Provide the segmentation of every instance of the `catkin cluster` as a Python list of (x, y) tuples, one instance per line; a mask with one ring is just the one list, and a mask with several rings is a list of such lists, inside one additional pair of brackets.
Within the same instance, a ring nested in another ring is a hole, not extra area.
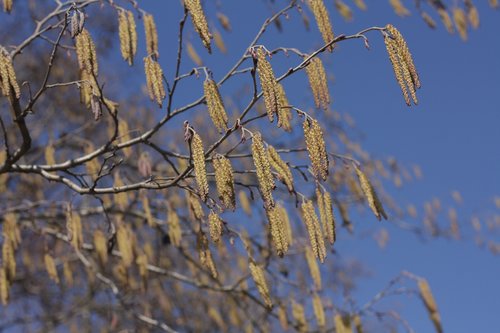
[(119, 30), (120, 48), (122, 56), (129, 64), (129, 65), (133, 65), (133, 59), (136, 53), (137, 49), (137, 36), (136, 25), (133, 13), (130, 11), (120, 10), (118, 14), (119, 14)]
[(204, 94), (206, 101), (209, 114), (214, 124), (220, 133), (228, 129), (227, 128), (228, 116), (227, 116), (221, 96), (218, 89), (217, 84), (213, 79), (207, 78), (204, 82)]
[(416, 89), (420, 88), (421, 85), (418, 74), (415, 67), (412, 56), (404, 39), (400, 32), (392, 25), (388, 24), (386, 27), (387, 32), (389, 32), (391, 36), (385, 36), (384, 40), (393, 69), (398, 83), (402, 91), (406, 103), (409, 107), (411, 104), (410, 95), (414, 104), (418, 104), (416, 93)]
[(207, 178), (205, 160), (205, 156), (204, 152), (203, 145), (201, 138), (197, 133), (194, 133), (192, 139), (191, 143), (192, 157), (194, 169), (200, 197), (202, 201), (206, 201), (208, 195), (209, 189)]
[(292, 116), (291, 110), (288, 106), (290, 105), (286, 96), (285, 90), (281, 84), (277, 82), (277, 90), (279, 97), (278, 120), (278, 126), (287, 132), (291, 132), (292, 128), (290, 123)]
[(293, 178), (292, 173), (287, 163), (283, 161), (275, 149), (270, 144), (267, 149), (268, 153), (269, 159), (270, 164), (275, 171), (278, 175), (278, 179), (286, 185), (289, 192), (293, 192), (294, 188), (293, 183)]
[(20, 89), (17, 80), (12, 61), (9, 55), (0, 50), (0, 87), (4, 96), (11, 96), (11, 92), (16, 99), (20, 99)]
[(280, 93), (278, 85), (272, 68), (269, 62), (266, 57), (266, 51), (262, 48), (257, 48), (255, 52), (256, 52), (257, 65), (257, 71), (259, 76), (265, 104), (267, 114), (270, 121), (273, 122), (275, 114), (278, 114), (280, 107), (281, 109), (280, 100)]
[(319, 180), (326, 180), (328, 175), (328, 170), (329, 162), (327, 153), (326, 146), (321, 128), (317, 120), (313, 119), (306, 118), (303, 123), (303, 127), (306, 146), (311, 161), (314, 177)]
[[(328, 12), (324, 4), (324, 0), (309, 0), (309, 5), (315, 17), (316, 22), (321, 34), (322, 34), (323, 40), (325, 44), (332, 42), (334, 38), (334, 35)], [(333, 44), (328, 48), (331, 52), (333, 49)]]
[(14, 0), (3, 0), (3, 10), (8, 13), (10, 13), (12, 11), (13, 1)]
[(319, 189), (316, 189), (316, 194), (318, 207), (320, 215), (321, 225), (322, 223), (323, 232), (326, 233), (326, 237), (332, 246), (336, 239), (336, 228), (335, 221), (333, 213), (333, 209), (332, 200), (329, 192), (322, 193)]
[(190, 14), (193, 24), (195, 29), (199, 35), (204, 45), (207, 49), (210, 54), (211, 52), (211, 39), (212, 37), (209, 31), (207, 21), (204, 13), (202, 8), (200, 0), (184, 0), (185, 5)]
[(146, 43), (147, 51), (148, 55), (153, 55), (157, 58), (159, 56), (158, 47), (158, 37), (156, 25), (153, 16), (149, 14), (145, 14), (143, 18), (144, 22), (144, 27), (146, 39)]
[(438, 333), (442, 333), (443, 331), (441, 323), (440, 315), (438, 311), (437, 305), (435, 301), (429, 285), (426, 279), (419, 279), (418, 283), (418, 287), (420, 292), (420, 295), (428, 312), (431, 319)]
[(319, 57), (315, 57), (310, 60), (309, 64), (306, 68), (306, 72), (308, 77), (310, 86), (312, 91), (316, 107), (327, 110), (330, 103), (330, 93), (329, 93), (327, 77), (323, 63)]
[(287, 231), (286, 221), (284, 220), (283, 211), (282, 207), (276, 206), (267, 210), (267, 215), (270, 229), (271, 233), (271, 237), (276, 250), (278, 256), (283, 257), (288, 250), (289, 244), (289, 239)]
[(272, 308), (272, 301), (270, 295), (269, 289), (265, 277), (263, 268), (252, 261), (250, 261), (249, 266), (250, 271), (253, 279), (261, 296), (265, 303), (268, 308)]
[(270, 208), (274, 206), (274, 200), (272, 196), (272, 191), (275, 187), (274, 181), (270, 166), (269, 155), (267, 151), (264, 146), (260, 132), (255, 132), (252, 138), (252, 153), (253, 161), (255, 166), (260, 189), (264, 202), (266, 208)]
[(211, 210), (208, 217), (210, 235), (212, 239), (212, 241), (216, 243), (219, 242), (223, 232), (223, 223), (220, 217), (212, 210)]
[(213, 163), (215, 171), (216, 184), (218, 195), (223, 204), (224, 204), (225, 208), (233, 210), (235, 209), (235, 200), (234, 181), (233, 170), (231, 165), (230, 160), (221, 155), (217, 155), (213, 160)]
[(323, 263), (326, 256), (326, 249), (319, 221), (317, 216), (312, 201), (307, 200), (301, 204), (303, 218), (308, 232), (312, 250), (316, 258), (320, 260)]
[(151, 100), (156, 101), (160, 108), (162, 106), (162, 102), (165, 98), (166, 94), (163, 82), (163, 72), (158, 62), (150, 56), (144, 57), (146, 79), (147, 83), (148, 92)]
[(77, 35), (75, 39), (76, 41), (76, 51), (79, 65), (80, 69), (86, 71), (91, 76), (98, 76), (98, 65), (95, 45), (87, 29), (83, 29), (80, 34)]
[(366, 175), (362, 172), (360, 168), (355, 165), (354, 167), (360, 183), (364, 195), (371, 209), (380, 222), (381, 218), (387, 219), (387, 216), (381, 203), (371, 183)]

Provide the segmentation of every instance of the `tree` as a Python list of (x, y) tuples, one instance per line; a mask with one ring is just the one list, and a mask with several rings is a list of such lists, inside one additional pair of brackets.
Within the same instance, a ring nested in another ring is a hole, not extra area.
[[(388, 220), (404, 229), (410, 227), (399, 218), (414, 215), (414, 207), (405, 213), (384, 188), (385, 175), (399, 183), (410, 171), (396, 162), (373, 158), (359, 145), (350, 118), (331, 110), (328, 62), (342, 44), (362, 41), (367, 49), (374, 43), (387, 48), (387, 76), (393, 75), (403, 94), (402, 104), (416, 105), (420, 79), (405, 38), (392, 24), (366, 28), (352, 35), (338, 34), (330, 19), (333, 9), (349, 21), (355, 11), (342, 1), (286, 1), (286, 5), (267, 1), (270, 9), (265, 22), (255, 22), (256, 34), (232, 65), (214, 61), (229, 49), (221, 38), (237, 24), (239, 12), (231, 16), (220, 2), (190, 0), (164, 5), (178, 17), (177, 31), (157, 32), (156, 24), (161, 17), (135, 1), (30, 1), (26, 3), (3, 0), (4, 10), (11, 14), (0, 43), (0, 79), (3, 96), (1, 116), (3, 146), (0, 154), (2, 247), (0, 294), (3, 305), (2, 328), (31, 328), (45, 331), (64, 330), (225, 331), (328, 331), (345, 332), (403, 327), (411, 332), (411, 325), (393, 309), (378, 309), (378, 302), (389, 295), (418, 294), (437, 332), (443, 331), (438, 309), (426, 278), (403, 271), (365, 305), (353, 299), (351, 293), (363, 271), (359, 262), (345, 259), (334, 250), (340, 229), (357, 235), (356, 208), (372, 211), (375, 220)], [(436, 26), (433, 16), (439, 18), (449, 32), (457, 31), (466, 40), (469, 27), (478, 28), (480, 15), (471, 0), (450, 9), (443, 1), (417, 1), (416, 10), (431, 28)], [(426, 206), (425, 224), (410, 231), (431, 237), (460, 235), (455, 211), (449, 210), (451, 224), (443, 228), (437, 221), (438, 202)], [(277, 36), (291, 22), (299, 22), (315, 36), (307, 51), (282, 45)], [(401, 1), (389, 1), (398, 16), (410, 14)], [(291, 81), (301, 88), (301, 95), (291, 94), (284, 84)], [(382, 228), (376, 235), (382, 246), (389, 234)], [(169, 55), (159, 51), (162, 44), (169, 45)], [(363, 1), (354, 2), (361, 11), (367, 9)], [(415, 166), (411, 172), (418, 178), (421, 170)]]

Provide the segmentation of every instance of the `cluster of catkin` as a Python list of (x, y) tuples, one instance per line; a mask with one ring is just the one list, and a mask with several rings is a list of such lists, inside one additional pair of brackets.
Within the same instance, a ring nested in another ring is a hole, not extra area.
[(364, 195), (372, 211), (380, 222), (381, 218), (387, 219), (387, 216), (380, 200), (371, 183), (368, 178), (357, 165), (353, 165), (355, 170), (358, 178)]
[(267, 149), (268, 153), (269, 159), (270, 164), (277, 174), (277, 178), (286, 185), (289, 192), (294, 192), (293, 178), (292, 173), (287, 163), (283, 161), (277, 151), (270, 144)]
[(136, 25), (134, 15), (131, 11), (121, 10), (118, 12), (119, 18), (119, 32), (120, 48), (122, 56), (129, 64), (129, 65), (133, 65), (133, 60), (137, 50), (137, 36)]
[(402, 91), (406, 103), (409, 107), (411, 104), (410, 95), (414, 104), (418, 104), (416, 93), (416, 89), (420, 88), (421, 85), (418, 74), (415, 67), (412, 56), (404, 39), (400, 32), (392, 25), (388, 24), (385, 28), (389, 34), (385, 35), (384, 39), (389, 58), (393, 67), (397, 81)]
[(326, 180), (328, 175), (329, 161), (323, 134), (322, 130), (317, 120), (307, 117), (303, 123), (303, 127), (306, 146), (311, 161), (313, 174), (316, 179), (321, 180)]
[(216, 155), (213, 160), (213, 164), (215, 172), (216, 185), (219, 198), (227, 209), (234, 210), (236, 202), (235, 197), (234, 184), (234, 180), (233, 171), (230, 160), (225, 157), (221, 155)]
[(268, 151), (265, 149), (261, 134), (257, 132), (252, 135), (252, 145), (251, 147), (253, 160), (256, 170), (259, 186), (260, 191), (263, 198), (266, 210), (272, 208), (274, 205), (274, 200), (272, 196), (272, 192), (275, 187), (275, 182), (271, 170), (271, 164), (270, 164)]
[(146, 77), (148, 92), (151, 100), (156, 101), (160, 108), (166, 96), (163, 80), (163, 71), (161, 67), (157, 61), (151, 56), (147, 56), (144, 58), (144, 62)]
[(218, 89), (217, 84), (213, 79), (207, 78), (204, 82), (204, 94), (208, 109), (210, 117), (212, 121), (220, 133), (227, 130), (228, 117), (226, 113), (222, 99)]
[(321, 108), (326, 110), (331, 102), (330, 97), (326, 72), (323, 63), (319, 57), (313, 57), (310, 61), (306, 68), (306, 72), (308, 77), (310, 86), (312, 91), (316, 107)]
[(249, 266), (250, 272), (260, 294), (265, 303), (268, 308), (272, 308), (272, 301), (270, 295), (269, 289), (264, 273), (264, 269), (253, 261), (249, 261)]
[(20, 88), (18, 84), (12, 61), (9, 55), (0, 50), (0, 87), (4, 96), (11, 96), (11, 92), (14, 97), (18, 99), (20, 98)]
[(87, 29), (83, 29), (80, 34), (77, 35), (75, 39), (76, 41), (76, 51), (80, 70), (85, 71), (90, 75), (97, 76), (98, 74), (98, 65), (95, 45)]
[(199, 35), (204, 45), (207, 49), (210, 54), (211, 52), (211, 40), (212, 36), (209, 31), (207, 22), (200, 0), (184, 0), (185, 5), (190, 14), (193, 25), (195, 29)]
[(194, 132), (191, 141), (191, 151), (196, 181), (198, 185), (198, 192), (202, 200), (205, 202), (208, 196), (209, 188), (207, 178), (205, 160), (205, 155), (202, 141), (198, 133)]
[(257, 72), (259, 76), (265, 104), (266, 110), (268, 117), (271, 122), (273, 121), (276, 114), (278, 114), (281, 104), (280, 89), (273, 70), (271, 65), (267, 59), (267, 52), (262, 48), (258, 48), (255, 50), (255, 54), (257, 62)]
[[(324, 43), (327, 44), (333, 41), (334, 35), (328, 12), (324, 4), (324, 0), (309, 0), (308, 2), (312, 12), (313, 12), (318, 27), (323, 38)], [(333, 51), (333, 45), (330, 45), (328, 50)]]
[(271, 236), (272, 240), (278, 256), (283, 257), (288, 250), (289, 246), (291, 242), (291, 231), (289, 223), (289, 219), (285, 208), (279, 205), (275, 205), (275, 206), (267, 210), (267, 214)]

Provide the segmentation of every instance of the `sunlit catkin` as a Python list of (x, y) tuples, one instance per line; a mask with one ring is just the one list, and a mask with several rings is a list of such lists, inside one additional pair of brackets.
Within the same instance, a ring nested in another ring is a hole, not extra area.
[(316, 259), (313, 252), (312, 252), (311, 248), (307, 247), (305, 249), (305, 256), (309, 271), (314, 284), (316, 290), (321, 290), (322, 286), (322, 283), (320, 269)]
[(210, 117), (212, 121), (220, 133), (227, 130), (227, 125), (228, 119), (222, 99), (218, 89), (217, 84), (213, 79), (207, 78), (204, 82), (204, 93)]
[(133, 65), (133, 59), (136, 53), (137, 49), (137, 35), (135, 19), (133, 13), (130, 11), (120, 10), (118, 14), (119, 16), (119, 32), (120, 48), (122, 56), (129, 64), (129, 65)]
[(204, 233), (199, 233), (197, 239), (197, 246), (199, 254), (200, 263), (209, 270), (213, 278), (217, 278), (218, 274), (213, 258), (212, 254), (209, 247), (208, 240)]
[(145, 70), (148, 92), (151, 100), (156, 101), (160, 108), (162, 105), (162, 103), (166, 96), (163, 80), (163, 71), (160, 66), (158, 62), (151, 57), (149, 56), (144, 58)]
[(3, 9), (6, 13), (10, 13), (12, 11), (13, 1), (14, 0), (3, 0)]
[(336, 239), (336, 225), (334, 216), (333, 211), (333, 205), (331, 197), (329, 192), (324, 192), (323, 196), (323, 200), (325, 212), (326, 228), (327, 238), (329, 242), (333, 245), (335, 243)]
[(260, 190), (266, 207), (270, 208), (270, 207), (274, 206), (274, 200), (272, 196), (272, 190), (274, 189), (275, 185), (273, 177), (270, 166), (269, 155), (267, 151), (264, 146), (260, 132), (255, 132), (252, 138), (252, 154), (253, 160), (256, 170)]
[(54, 147), (52, 143), (49, 143), (45, 148), (44, 154), (46, 163), (49, 165), (53, 165), (56, 164), (54, 155), (55, 151)]
[(277, 92), (279, 96), (278, 120), (278, 126), (287, 132), (291, 132), (292, 128), (290, 123), (292, 116), (291, 110), (288, 106), (290, 105), (287, 98), (286, 93), (283, 87), (280, 83), (277, 83)]
[[(319, 30), (322, 35), (324, 43), (327, 44), (334, 40), (334, 35), (328, 12), (324, 4), (324, 0), (309, 0), (308, 2), (312, 12), (313, 12)], [(328, 48), (331, 52), (333, 49), (333, 44)]]
[(245, 213), (249, 216), (253, 215), (252, 214), (252, 211), (250, 201), (245, 191), (244, 190), (240, 190), (238, 194), (238, 197), (239, 203)]
[(321, 108), (326, 110), (329, 106), (330, 102), (330, 93), (329, 93), (327, 77), (325, 69), (323, 63), (320, 58), (314, 56), (310, 61), (306, 68), (306, 72), (308, 77), (309, 82), (313, 95), (316, 107)]
[(454, 32), (454, 28), (453, 23), (449, 14), (444, 8), (439, 8), (438, 11), (438, 13), (440, 17), (443, 24), (449, 33), (453, 33)]
[(9, 296), (9, 282), (7, 278), (7, 273), (5, 268), (1, 266), (0, 267), (0, 300), (3, 306), (5, 306), (8, 304)]
[(118, 249), (121, 255), (123, 265), (127, 268), (130, 267), (133, 262), (133, 252), (131, 234), (130, 236), (131, 231), (124, 225), (118, 226), (116, 235), (117, 239)]
[(16, 266), (15, 255), (13, 245), (11, 240), (9, 239), (4, 239), (4, 241), (2, 247), (2, 263), (7, 275), (7, 280), (13, 282), (16, 274)]
[(81, 70), (85, 70), (88, 74), (96, 76), (98, 75), (98, 65), (95, 45), (87, 29), (83, 29), (81, 33), (76, 36), (76, 50), (79, 66)]
[(453, 19), (458, 32), (462, 40), (467, 40), (467, 28), (468, 24), (466, 15), (463, 9), (457, 7), (453, 9)]
[(348, 21), (352, 21), (353, 17), (353, 14), (351, 8), (341, 0), (335, 0), (335, 6), (337, 10), (343, 18), (344, 20)]
[(325, 327), (326, 323), (326, 319), (322, 302), (320, 297), (315, 291), (313, 294), (312, 301), (314, 314), (316, 318), (317, 323), (319, 327)]
[(265, 303), (268, 308), (272, 308), (273, 304), (271, 299), (269, 289), (265, 277), (263, 268), (251, 260), (249, 263), (249, 268), (253, 279), (261, 296)]
[(144, 27), (146, 39), (147, 55), (154, 55), (157, 59), (159, 55), (158, 48), (158, 37), (156, 25), (153, 16), (149, 14), (145, 14), (143, 18), (144, 22)]
[(194, 133), (192, 139), (191, 143), (192, 157), (196, 180), (198, 187), (198, 192), (202, 201), (206, 201), (208, 195), (209, 189), (207, 178), (205, 161), (205, 157), (203, 145), (202, 141), (200, 137), (197, 133)]
[(316, 258), (320, 260), (323, 263), (326, 256), (326, 249), (320, 226), (319, 221), (317, 216), (312, 202), (308, 200), (301, 204), (303, 220), (308, 232), (309, 237), (312, 250)]
[(283, 217), (280, 210), (280, 206), (276, 206), (267, 210), (267, 215), (269, 222), (269, 226), (272, 240), (278, 256), (283, 257), (288, 250), (289, 243), (288, 242), (288, 237), (286, 227), (284, 224)]
[(308, 332), (308, 323), (305, 315), (305, 311), (303, 305), (297, 302), (293, 299), (292, 300), (292, 316), (294, 320), (294, 324), (297, 328), (298, 332), (303, 333)]
[(473, 29), (477, 29), (479, 27), (480, 23), (479, 13), (477, 9), (472, 2), (473, 1), (467, 1), (466, 4), (468, 22), (469, 22)]
[(265, 104), (266, 110), (268, 117), (271, 122), (273, 121), (275, 116), (278, 112), (281, 106), (280, 101), (279, 89), (277, 83), (273, 70), (269, 62), (266, 57), (266, 51), (262, 48), (257, 48), (255, 52), (256, 52), (257, 64), (257, 72), (259, 76), (261, 86)]
[(352, 332), (351, 328), (348, 324), (346, 320), (344, 319), (340, 313), (336, 313), (334, 317), (334, 320), (335, 332), (340, 333), (350, 333)]
[(93, 235), (93, 239), (94, 247), (98, 257), (99, 261), (102, 265), (106, 264), (108, 260), (108, 254), (107, 241), (106, 237), (102, 231), (98, 230), (96, 230)]
[(418, 279), (418, 286), (420, 294), (425, 306), (434, 325), (437, 332), (442, 333), (443, 331), (441, 324), (440, 314), (439, 314), (436, 302), (432, 293), (429, 285), (426, 279)]
[(207, 22), (200, 0), (184, 0), (185, 5), (190, 14), (193, 25), (195, 29), (199, 35), (204, 45), (207, 49), (210, 54), (211, 52), (211, 41), (210, 41), (212, 37), (209, 31)]
[(54, 259), (50, 254), (46, 253), (44, 256), (44, 260), (45, 268), (48, 274), (49, 278), (55, 282), (57, 284), (59, 284), (59, 279), (56, 266)]
[(362, 172), (360, 168), (354, 165), (355, 170), (365, 197), (371, 209), (376, 217), (380, 221), (382, 217), (387, 220), (387, 216), (381, 203), (371, 183), (366, 175)]
[(202, 207), (200, 202), (197, 196), (190, 192), (188, 192), (188, 206), (189, 204), (190, 213), (194, 219), (198, 220), (202, 220), (205, 216), (205, 214)]
[(321, 180), (326, 180), (328, 175), (328, 170), (329, 162), (322, 130), (317, 120), (313, 119), (306, 118), (303, 123), (303, 127), (306, 146), (311, 161), (313, 174), (316, 179)]
[(360, 315), (356, 314), (353, 318), (353, 323), (356, 330), (356, 333), (364, 333), (362, 323)]
[(209, 214), (208, 218), (210, 235), (213, 242), (217, 243), (218, 242), (219, 242), (223, 232), (223, 223), (220, 217), (212, 210)]
[(393, 26), (389, 24), (386, 27), (387, 31), (389, 31), (391, 35), (395, 40), (398, 47), (399, 52), (401, 55), (402, 59), (407, 65), (411, 75), (411, 79), (415, 88), (420, 88), (421, 84), (420, 81), (419, 76), (414, 63), (413, 58), (405, 40), (400, 32)]
[(278, 179), (286, 185), (289, 192), (293, 192), (294, 188), (293, 183), (293, 178), (292, 173), (287, 163), (283, 161), (275, 149), (270, 144), (267, 150), (268, 152), (269, 160), (271, 167), (275, 170), (278, 175)]
[(12, 92), (16, 99), (20, 99), (20, 91), (12, 61), (9, 55), (5, 53), (0, 50), (0, 87), (4, 96), (10, 96)]
[(180, 246), (182, 238), (182, 230), (180, 224), (179, 217), (174, 209), (169, 209), (167, 215), (168, 236), (173, 246), (178, 247)]
[(410, 15), (410, 11), (405, 7), (401, 1), (402, 0), (389, 0), (390, 3), (394, 10), (396, 14), (403, 17), (403, 16), (407, 16)]
[(68, 210), (66, 218), (66, 222), (68, 227), (68, 231), (70, 232), (72, 245), (76, 248), (74, 249), (80, 249), (83, 243), (83, 230), (80, 215), (75, 211), (70, 211)]
[(234, 180), (233, 171), (230, 160), (221, 155), (217, 155), (213, 160), (213, 164), (215, 172), (216, 184), (218, 195), (223, 204), (227, 209), (234, 210), (236, 202), (235, 201)]

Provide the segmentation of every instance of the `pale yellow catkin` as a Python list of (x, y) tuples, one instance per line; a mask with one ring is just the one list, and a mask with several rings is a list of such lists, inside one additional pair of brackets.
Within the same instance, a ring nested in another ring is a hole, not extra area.
[(496, 9), (497, 8), (499, 7), (499, 1), (497, 0), (489, 0), (489, 3), (491, 7)]
[(326, 319), (322, 302), (320, 296), (315, 292), (314, 291), (312, 299), (313, 309), (316, 319), (317, 323), (319, 327), (324, 328), (326, 324)]
[(3, 95), (8, 97), (12, 95), (17, 99), (19, 99), (21, 94), (19, 84), (18, 86), (16, 74), (14, 69), (12, 61), (9, 55), (0, 50), (0, 87), (2, 91)]
[(174, 209), (169, 209), (167, 215), (168, 236), (173, 246), (178, 247), (179, 247), (182, 239), (182, 230), (180, 224), (179, 217), (175, 211)]
[(289, 192), (293, 192), (294, 190), (293, 180), (293, 176), (291, 171), (287, 163), (283, 161), (278, 153), (273, 146), (269, 145), (267, 150), (268, 152), (269, 160), (271, 167), (275, 170), (278, 175), (278, 179), (286, 185)]
[(216, 29), (214, 29), (213, 38), (214, 36), (214, 41), (217, 47), (221, 52), (221, 53), (226, 54), (227, 52), (227, 48), (225, 43), (220, 32)]
[(303, 333), (308, 332), (308, 323), (305, 315), (305, 311), (303, 306), (299, 303), (292, 299), (292, 316), (295, 322), (295, 325), (300, 333)]
[(208, 217), (210, 235), (212, 239), (212, 241), (216, 243), (220, 241), (223, 231), (223, 223), (221, 219), (218, 214), (217, 214), (212, 210), (211, 210)]
[(326, 72), (323, 63), (320, 58), (314, 56), (310, 61), (306, 68), (306, 72), (313, 95), (314, 100), (316, 108), (328, 109), (330, 103), (331, 103)]
[(152, 212), (151, 207), (149, 201), (149, 197), (148, 199), (147, 195), (143, 195), (142, 199), (142, 203), (144, 211), (144, 214), (146, 218), (146, 221), (150, 227), (154, 227), (155, 225), (155, 221)]
[(63, 264), (63, 274), (66, 286), (70, 287), (73, 285), (74, 281), (73, 274), (70, 263), (69, 261), (65, 261)]
[(309, 237), (312, 250), (316, 258), (320, 260), (323, 264), (326, 256), (326, 249), (323, 238), (320, 225), (312, 202), (307, 200), (301, 204), (303, 220), (307, 230)]
[(352, 331), (350, 326), (345, 318), (343, 318), (338, 312), (336, 315), (335, 313), (334, 320), (335, 332), (338, 333), (351, 333)]
[(216, 279), (218, 275), (218, 273), (209, 247), (208, 240), (204, 233), (199, 233), (197, 237), (197, 246), (199, 254), (200, 259), (200, 263), (209, 270), (213, 278)]
[(261, 86), (264, 99), (264, 102), (269, 120), (272, 122), (275, 116), (278, 112), (281, 107), (280, 102), (280, 97), (276, 79), (271, 65), (266, 57), (266, 51), (262, 48), (257, 48), (256, 52), (257, 64), (257, 72), (259, 76)]
[(221, 155), (217, 155), (213, 160), (213, 164), (215, 172), (216, 184), (218, 195), (224, 206), (226, 208), (234, 211), (236, 203), (235, 197), (234, 184), (234, 178), (233, 171), (230, 160)]
[(314, 254), (310, 248), (306, 246), (305, 251), (305, 256), (309, 271), (314, 284), (316, 290), (321, 290), (322, 286), (322, 283), (320, 269), (316, 259), (315, 258)]
[(7, 273), (5, 268), (1, 266), (0, 267), (0, 300), (3, 306), (5, 306), (8, 304), (9, 296), (9, 288), (10, 286), (7, 277)]
[(57, 284), (59, 284), (59, 279), (56, 266), (54, 259), (50, 254), (46, 253), (44, 257), (45, 268), (48, 274), (50, 279), (54, 281)]
[(7, 280), (11, 282), (15, 280), (14, 279), (16, 274), (16, 263), (14, 250), (12, 242), (10, 239), (4, 239), (4, 241), (2, 247), (2, 263), (7, 275)]
[(13, 4), (13, 0), (3, 0), (3, 9), (6, 13), (10, 13), (12, 10)]
[(190, 210), (190, 213), (194, 219), (198, 220), (202, 220), (205, 216), (203, 209), (199, 200), (197, 196), (190, 192), (188, 192), (188, 202)]
[(399, 52), (401, 55), (402, 61), (406, 63), (410, 72), (411, 78), (412, 83), (416, 89), (421, 87), (420, 79), (414, 63), (413, 58), (405, 40), (399, 30), (389, 24), (385, 27), (389, 31), (396, 42)]
[(44, 152), (45, 160), (48, 165), (52, 165), (56, 164), (54, 155), (55, 151), (54, 147), (52, 143), (51, 143), (47, 145)]
[(267, 214), (271, 236), (272, 240), (278, 256), (283, 257), (288, 250), (289, 245), (288, 241), (288, 237), (286, 228), (284, 224), (283, 216), (278, 205), (267, 210)]
[(449, 14), (444, 8), (439, 8), (438, 11), (438, 13), (440, 17), (443, 24), (449, 33), (453, 33), (454, 32), (454, 28), (453, 23)]
[(420, 294), (425, 306), (434, 325), (437, 332), (442, 333), (443, 332), (440, 315), (433, 295), (429, 285), (426, 279), (418, 279), (418, 286)]
[(467, 40), (467, 28), (468, 26), (467, 17), (463, 9), (457, 7), (453, 9), (453, 19), (455, 23), (455, 25), (460, 36), (464, 41)]
[[(323, 0), (308, 0), (309, 6), (315, 17), (316, 22), (319, 30), (323, 38), (324, 43), (327, 44), (334, 40), (334, 35), (328, 12), (326, 8)], [(333, 49), (333, 44), (328, 48), (331, 52)]]
[(401, 1), (402, 0), (389, 0), (390, 3), (394, 10), (396, 14), (403, 17), (403, 16), (407, 16), (410, 15), (410, 11), (405, 7)]
[(70, 212), (72, 211), (68, 211), (66, 219), (67, 219), (67, 222), (68, 228), (71, 232), (71, 240), (72, 244), (75, 248), (76, 249), (80, 249), (83, 244), (83, 230), (80, 216), (76, 211)]
[(231, 31), (232, 29), (229, 18), (224, 14), (220, 12), (217, 12), (217, 18), (223, 29), (227, 31)]
[(188, 43), (187, 41), (186, 46), (187, 53), (190, 59), (198, 66), (203, 66), (203, 62), (201, 58), (196, 50), (193, 45), (189, 42)]
[(364, 333), (362, 323), (360, 315), (356, 314), (355, 316), (354, 314), (353, 320), (354, 326), (356, 330), (356, 333)]
[(345, 3), (341, 0), (335, 0), (335, 6), (337, 10), (346, 21), (352, 21), (353, 17), (353, 14), (351, 8)]
[(336, 239), (336, 225), (335, 218), (333, 212), (333, 204), (330, 193), (326, 191), (323, 195), (323, 201), (325, 209), (326, 221), (326, 226), (327, 228), (325, 232), (327, 233), (327, 238), (332, 245), (335, 243)]
[(120, 48), (122, 56), (129, 64), (129, 65), (133, 65), (133, 59), (136, 53), (137, 49), (137, 35), (135, 19), (133, 13), (130, 11), (120, 10), (118, 14), (119, 16), (119, 32)]
[(158, 62), (151, 57), (149, 56), (144, 58), (145, 71), (148, 91), (151, 100), (156, 101), (160, 108), (166, 96), (163, 80), (163, 71), (160, 66)]
[(265, 277), (264, 270), (261, 266), (250, 260), (249, 264), (249, 268), (253, 279), (261, 296), (265, 303), (268, 308), (272, 308), (273, 304), (271, 298), (268, 285)]
[(205, 15), (200, 0), (184, 0), (185, 5), (190, 14), (193, 25), (195, 29), (199, 35), (204, 45), (207, 49), (210, 54), (211, 52), (211, 41), (210, 41), (212, 37), (210, 33)]
[(250, 201), (245, 191), (244, 190), (240, 190), (238, 194), (238, 197), (240, 205), (245, 213), (249, 216), (253, 215), (252, 214), (251, 206)]
[(367, 8), (366, 4), (365, 4), (364, 0), (354, 0), (355, 3), (358, 8), (362, 10), (366, 10)]
[(124, 225), (120, 225), (117, 229), (117, 233), (116, 233), (118, 249), (121, 255), (123, 265), (126, 268), (130, 267), (133, 262), (134, 257), (133, 252), (131, 235), (131, 231)]
[(365, 174), (359, 167), (355, 165), (354, 168), (358, 177), (361, 187), (369, 206), (376, 217), (380, 221), (382, 217), (387, 220), (387, 216), (381, 203), (371, 183), (368, 178)]
[(329, 162), (322, 130), (317, 120), (307, 118), (303, 123), (303, 127), (306, 146), (311, 161), (313, 174), (316, 179), (321, 180), (326, 180), (328, 176), (328, 170)]
[(267, 151), (264, 147), (261, 134), (257, 132), (253, 134), (252, 141), (252, 154), (253, 160), (256, 170), (260, 190), (266, 207), (270, 208), (274, 206), (274, 200), (272, 196), (272, 192), (275, 187), (273, 176), (271, 170), (269, 159), (269, 155)]
[(222, 98), (218, 89), (217, 84), (213, 79), (207, 78), (204, 82), (204, 94), (208, 109), (211, 120), (218, 130), (221, 133), (227, 130), (228, 117), (226, 113)]
[(85, 70), (90, 75), (98, 76), (98, 65), (95, 45), (87, 29), (83, 29), (81, 33), (76, 36), (76, 51), (79, 65), (81, 70)]
[(473, 29), (477, 29), (478, 28), (480, 24), (480, 20), (479, 13), (477, 9), (472, 2), (468, 2), (467, 9), (467, 17), (469, 22)]
[[(119, 209), (123, 211), (126, 210), (129, 202), (129, 198), (127, 192), (123, 191), (119, 192), (114, 195), (114, 200), (116, 205)], [(115, 172), (114, 177), (114, 184), (113, 184), (115, 188), (119, 188), (124, 186), (124, 184), (119, 172)]]
[(416, 97), (414, 97), (414, 88), (413, 83), (407, 86), (410, 76), (408, 67), (401, 57), (397, 43), (392, 37), (386, 36), (384, 40), (389, 57), (391, 63), (394, 71), (397, 82), (401, 89), (404, 98), (407, 105), (410, 106), (411, 104), (409, 90), (412, 94), (412, 98), (413, 96), (416, 101)]
[(291, 132), (292, 128), (290, 122), (292, 118), (292, 114), (291, 110), (288, 106), (290, 105), (287, 98), (286, 93), (283, 87), (280, 83), (277, 83), (277, 92), (279, 96), (278, 120), (278, 126), (287, 132)]
[(100, 263), (103, 265), (107, 264), (108, 258), (108, 252), (107, 241), (106, 237), (102, 231), (98, 230), (96, 230), (93, 235), (93, 241), (95, 250)]
[(145, 14), (143, 18), (144, 20), (144, 27), (146, 39), (147, 54), (155, 56), (157, 58), (159, 57), (158, 46), (158, 37), (156, 25), (153, 16), (149, 14)]
[(282, 303), (281, 302), (278, 308), (278, 317), (281, 327), (283, 330), (284, 331), (288, 331), (288, 321), (286, 309), (285, 305)]
[(191, 143), (192, 157), (196, 180), (198, 187), (198, 193), (202, 201), (206, 201), (208, 196), (209, 188), (206, 171), (205, 159), (205, 155), (202, 141), (200, 136), (194, 132)]

